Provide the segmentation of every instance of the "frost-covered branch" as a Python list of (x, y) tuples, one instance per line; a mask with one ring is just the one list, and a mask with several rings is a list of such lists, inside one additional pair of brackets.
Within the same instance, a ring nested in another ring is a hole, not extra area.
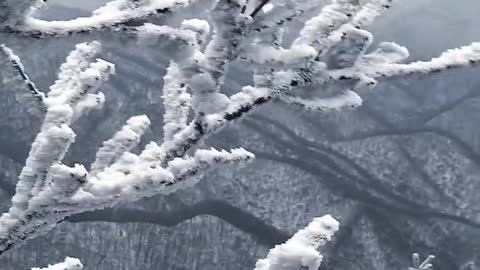
[[(206, 171), (217, 165), (247, 162), (254, 158), (253, 154), (239, 148), (229, 151), (206, 150), (198, 149), (191, 157), (183, 155), (170, 160), (164, 167), (153, 165), (149, 162), (130, 152), (138, 143), (143, 133), (148, 129), (150, 122), (146, 116), (138, 116), (130, 118), (122, 129), (118, 132), (99, 149), (96, 158), (89, 171), (82, 165), (76, 164), (72, 167), (62, 164), (62, 160), (75, 138), (75, 134), (70, 125), (86, 113), (85, 100), (92, 95), (98, 95), (100, 87), (115, 71), (114, 65), (95, 57), (100, 51), (100, 44), (96, 42), (78, 44), (75, 50), (70, 53), (65, 63), (61, 66), (58, 78), (45, 99), (47, 110), (41, 130), (34, 142), (25, 166), (21, 172), (10, 210), (0, 218), (0, 253), (47, 232), (59, 222), (74, 214), (113, 206), (120, 202), (134, 201), (144, 197), (173, 192), (179, 188), (195, 184)], [(95, 109), (102, 104), (92, 104)], [(165, 143), (169, 143), (170, 138), (165, 138)], [(175, 93), (170, 98), (174, 101)]]
[[(96, 10), (90, 17), (60, 22), (39, 20), (32, 17), (30, 5), (34, 1), (6, 1), (6, 11), (0, 11), (0, 28), (13, 32), (31, 32), (56, 35), (106, 28), (114, 28), (138, 34), (139, 39), (153, 44), (167, 51), (172, 60), (164, 80), (163, 92), (164, 104), (164, 137), (162, 143), (150, 142), (138, 155), (132, 152), (151, 123), (146, 116), (134, 116), (110, 139), (102, 144), (91, 167), (79, 164), (67, 166), (61, 162), (76, 137), (71, 125), (90, 110), (101, 108), (106, 99), (100, 88), (116, 70), (113, 64), (96, 58), (102, 48), (98, 42), (81, 43), (69, 54), (48, 94), (42, 97), (46, 110), (44, 122), (35, 140), (19, 179), (10, 210), (0, 218), (0, 254), (50, 230), (58, 223), (72, 215), (105, 208), (159, 194), (166, 194), (195, 184), (207, 170), (220, 165), (244, 163), (254, 159), (253, 154), (241, 148), (232, 150), (198, 149), (199, 143), (264, 104), (275, 99), (310, 110), (328, 111), (360, 106), (364, 91), (375, 87), (377, 80), (417, 73), (428, 73), (479, 62), (480, 48), (477, 43), (449, 51), (429, 61), (403, 63), (409, 55), (407, 49), (394, 43), (380, 43), (377, 49), (368, 54), (374, 36), (365, 29), (390, 7), (392, 0), (334, 0), (306, 22), (292, 43), (286, 45), (282, 35), (287, 22), (311, 9), (316, 10), (317, 0), (285, 0), (278, 4), (266, 1), (216, 0), (209, 14), (212, 27), (207, 21), (196, 19), (184, 20), (178, 28), (142, 22), (148, 17), (191, 4), (191, 0), (115, 0)], [(318, 219), (286, 243), (273, 249), (268, 257), (256, 266), (260, 268), (280, 267), (283, 261), (312, 269), (318, 266), (322, 257), (314, 249), (331, 236), (338, 226), (330, 216)], [(222, 92), (229, 66), (236, 61), (247, 61), (253, 68), (253, 85), (244, 86), (229, 97)], [(25, 80), (30, 82), (16, 56), (4, 49)], [(302, 90), (314, 91), (317, 98), (309, 99), (299, 96)], [(18, 20), (5, 18), (12, 14), (21, 15)], [(41, 91), (31, 91), (40, 96)]]
[(180, 72), (177, 64), (172, 62), (167, 70), (167, 73), (164, 78), (163, 96), (165, 112), (164, 117), (164, 139), (169, 140), (173, 139), (174, 135), (186, 127), (190, 108), (191, 96), (187, 91), (187, 85), (183, 82), (181, 82)]
[(339, 223), (334, 218), (328, 215), (322, 217), (316, 218), (305, 228), (296, 233), (293, 237), (283, 244), (278, 245), (271, 249), (266, 258), (257, 261), (255, 270), (280, 270), (301, 269), (314, 270), (318, 269), (322, 261), (323, 257), (317, 250), (317, 249), (331, 239), (335, 233), (339, 228)]
[(48, 267), (44, 268), (32, 268), (32, 270), (82, 270), (83, 268), (83, 266), (79, 259), (67, 257), (64, 262), (53, 265), (49, 265)]
[(19, 57), (9, 48), (4, 44), (2, 44), (1, 46), (0, 44), (0, 49), (10, 62), (12, 66), (18, 73), (25, 83), (28, 89), (32, 95), (34, 97), (43, 105), (45, 97), (45, 94), (37, 88), (33, 81), (31, 81), (31, 80), (25, 71), (24, 67)]
[(425, 74), (436, 72), (456, 67), (466, 66), (480, 62), (480, 43), (476, 42), (470, 45), (446, 51), (439, 56), (428, 61), (419, 61), (406, 64), (397, 64), (396, 62), (400, 61), (407, 57), (409, 52), (404, 48), (392, 43), (383, 43), (377, 51), (362, 57), (352, 66), (347, 68), (329, 71), (330, 76), (335, 80), (342, 79), (354, 79), (363, 80), (367, 78), (375, 79), (380, 78), (388, 78), (398, 76), (412, 75), (416, 73)]
[(143, 115), (130, 118), (122, 129), (115, 134), (111, 139), (103, 143), (103, 147), (98, 150), (95, 161), (91, 166), (90, 174), (95, 174), (103, 170), (122, 157), (122, 155), (131, 150), (139, 143), (141, 137), (150, 126), (150, 122), (147, 116)]
[(288, 104), (295, 105), (304, 109), (308, 111), (320, 111), (341, 110), (347, 108), (358, 107), (362, 105), (362, 100), (360, 96), (356, 93), (350, 90), (346, 90), (345, 92), (337, 96), (325, 98), (319, 99), (321, 98), (309, 99), (303, 99), (299, 97), (285, 96), (280, 96), (280, 99), (284, 102)]
[(97, 30), (104, 28), (114, 28), (131, 22), (144, 20), (150, 17), (171, 12), (178, 8), (190, 5), (195, 0), (144, 0), (140, 1), (122, 0), (113, 0), (109, 2), (104, 6), (97, 9), (88, 17), (80, 17), (75, 19), (64, 21), (45, 21), (34, 17), (35, 4), (45, 2), (41, 0), (17, 1), (7, 0), (5, 4), (0, 4), (0, 30), (12, 32), (19, 32), (25, 34), (60, 35)]
[[(176, 116), (184, 129), (166, 133), (172, 140), (161, 145), (151, 145), (139, 156), (154, 163), (164, 164), (176, 157), (181, 156), (211, 134), (223, 128), (230, 122), (241, 117), (255, 108), (276, 98), (310, 110), (339, 110), (344, 108), (360, 106), (362, 102), (360, 94), (376, 85), (377, 77), (367, 73), (356, 72), (356, 76), (339, 76), (341, 72), (351, 74), (354, 68), (368, 59), (372, 66), (380, 70), (386, 63), (394, 65), (408, 57), (408, 50), (393, 43), (381, 43), (375, 52), (364, 55), (372, 40), (372, 35), (364, 29), (391, 6), (391, 0), (374, 0), (362, 2), (344, 0), (346, 1), (334, 1), (323, 9), (320, 14), (306, 22), (298, 37), (288, 49), (280, 47), (281, 35), (273, 34), (275, 45), (268, 44), (272, 40), (264, 41), (263, 29), (278, 28), (278, 23), (264, 24), (262, 29), (258, 29), (257, 20), (244, 15), (238, 16), (238, 10), (248, 13), (245, 3), (218, 1), (212, 13), (216, 34), (207, 46), (203, 53), (192, 33), (181, 29), (177, 30), (162, 26), (149, 26), (152, 35), (169, 37), (171, 44), (185, 44), (173, 53), (178, 69), (176, 85), (186, 85), (193, 93), (191, 108), (196, 116), (190, 124), (183, 126), (186, 110)], [(223, 78), (229, 63), (237, 59), (251, 61), (256, 65), (255, 86), (246, 86), (238, 93), (228, 98), (218, 91), (223, 85)], [(326, 88), (341, 81), (346, 81), (345, 88), (321, 98), (306, 100), (296, 96), (296, 90), (306, 87), (313, 88)], [(309, 1), (300, 1), (296, 3), (286, 1), (299, 12), (312, 5)], [(470, 57), (480, 57), (480, 52), (473, 50), (462, 50)], [(269, 20), (259, 15), (262, 23)], [(250, 0), (249, 5), (256, 2)], [(230, 7), (226, 13), (226, 6)]]

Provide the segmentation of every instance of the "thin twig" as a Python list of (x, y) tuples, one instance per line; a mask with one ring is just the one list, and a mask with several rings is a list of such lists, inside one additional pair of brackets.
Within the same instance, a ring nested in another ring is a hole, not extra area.
[(28, 89), (35, 98), (43, 104), (44, 103), (45, 95), (42, 91), (39, 90), (34, 83), (25, 72), (24, 67), (20, 60), (18, 56), (14, 54), (12, 50), (4, 44), (3, 43), (0, 47), (1, 51), (6, 55), (10, 62), (13, 68), (15, 69), (26, 84)]

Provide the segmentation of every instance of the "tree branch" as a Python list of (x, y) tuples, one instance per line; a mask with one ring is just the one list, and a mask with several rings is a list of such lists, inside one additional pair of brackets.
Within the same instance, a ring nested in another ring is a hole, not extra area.
[(27, 74), (24, 69), (24, 67), (20, 59), (17, 55), (15, 55), (13, 51), (4, 44), (2, 44), (1, 46), (0, 44), (0, 49), (3, 53), (9, 60), (11, 64), (12, 67), (17, 71), (18, 75), (22, 78), (28, 89), (32, 95), (34, 97), (39, 101), (42, 106), (43, 109), (44, 107), (45, 94), (37, 88), (35, 84), (32, 82)]
[(119, 208), (101, 210), (93, 212), (88, 212), (72, 216), (66, 220), (73, 223), (86, 222), (103, 222), (130, 223), (134, 222), (154, 224), (167, 227), (172, 227), (198, 216), (213, 216), (218, 218), (255, 237), (261, 244), (270, 246), (284, 242), (290, 237), (289, 234), (282, 231), (266, 223), (260, 219), (240, 208), (231, 205), (225, 201), (217, 200), (205, 200), (189, 206), (184, 206), (171, 211), (167, 211), (157, 212), (134, 209)]

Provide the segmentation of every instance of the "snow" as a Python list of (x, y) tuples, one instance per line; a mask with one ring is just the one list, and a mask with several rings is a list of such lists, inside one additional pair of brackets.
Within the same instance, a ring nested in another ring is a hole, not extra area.
[(15, 68), (16, 69), (20, 76), (24, 81), (27, 85), (32, 95), (36, 98), (43, 104), (45, 101), (45, 94), (39, 90), (36, 86), (30, 79), (26, 73), (25, 70), (24, 66), (21, 61), (19, 57), (9, 48), (4, 44), (0, 44), (0, 50), (5, 54), (11, 63), (14, 69)]
[[(192, 107), (197, 111), (206, 114), (212, 114), (224, 111), (229, 105), (231, 101), (226, 95), (219, 93), (208, 93), (200, 95), (194, 95), (192, 102)], [(205, 87), (204, 90), (212, 89)], [(200, 89), (197, 84), (198, 89)]]
[(127, 152), (134, 148), (140, 141), (141, 136), (145, 133), (150, 126), (150, 121), (146, 115), (142, 115), (133, 117), (127, 120), (127, 122), (111, 139), (104, 142), (102, 147), (97, 151), (95, 160), (91, 166), (91, 173), (94, 174), (98, 173), (112, 164), (121, 157), (122, 157), (123, 153)]
[[(377, 78), (387, 78), (397, 76), (401, 76), (410, 75), (416, 73), (425, 74), (437, 71), (445, 70), (454, 67), (467, 66), (475, 63), (480, 62), (480, 43), (473, 43), (469, 45), (449, 50), (443, 53), (439, 56), (428, 61), (419, 61), (403, 64), (394, 63), (394, 60), (402, 60), (406, 54), (400, 55), (399, 57), (398, 51), (390, 55), (394, 58), (390, 58), (386, 61), (368, 61), (371, 57), (371, 55), (366, 55), (363, 61), (359, 61), (358, 64), (350, 68), (334, 70), (330, 71), (329, 73), (333, 79), (338, 79), (341, 77), (345, 77), (355, 79), (361, 79), (362, 77)], [(373, 52), (373, 57), (378, 57), (378, 52)]]
[(61, 65), (59, 74), (57, 79), (54, 84), (50, 88), (50, 92), (48, 93), (49, 99), (54, 99), (60, 97), (64, 94), (65, 89), (74, 88), (76, 82), (77, 82), (82, 71), (86, 69), (90, 64), (93, 61), (94, 57), (100, 53), (101, 45), (95, 41), (93, 42), (77, 44), (75, 49), (68, 55), (65, 63)]
[(182, 83), (182, 79), (178, 65), (173, 62), (171, 62), (164, 79), (163, 95), (165, 111), (164, 116), (164, 140), (171, 140), (175, 134), (186, 127), (190, 108), (191, 95), (187, 91), (187, 87), (185, 83)]
[(409, 52), (407, 48), (399, 45), (393, 42), (383, 42), (378, 45), (376, 50), (368, 54), (361, 57), (360, 61), (365, 62), (365, 64), (373, 65), (376, 64), (397, 63), (401, 62), (405, 60), (409, 57)]
[(53, 265), (49, 265), (48, 267), (44, 268), (32, 268), (32, 270), (82, 270), (83, 268), (83, 266), (79, 259), (67, 257), (64, 262)]
[(190, 4), (190, 1), (186, 0), (157, 0), (143, 1), (141, 5), (135, 6), (130, 5), (131, 2), (126, 0), (115, 0), (108, 3), (104, 6), (94, 11), (91, 17), (82, 17), (67, 21), (47, 21), (36, 19), (32, 17), (28, 17), (23, 30), (28, 31), (37, 31), (50, 34), (67, 34), (71, 32), (89, 31), (108, 27), (112, 27), (119, 24), (156, 14), (158, 10), (173, 9)]
[(326, 35), (331, 31), (336, 29), (343, 24), (346, 23), (351, 16), (360, 7), (352, 1), (333, 1), (333, 3), (324, 7), (319, 15), (312, 18), (306, 22), (303, 28), (300, 32), (298, 38), (293, 42), (293, 46), (303, 44), (313, 46), (317, 43), (317, 39), (323, 37), (320, 35)]
[(246, 161), (251, 160), (255, 158), (254, 154), (253, 154), (242, 148), (233, 149), (229, 152), (225, 150), (217, 151), (219, 150), (213, 149), (207, 150), (203, 149), (196, 151), (195, 158), (196, 162), (203, 163), (212, 164), (216, 162), (224, 162), (222, 163), (231, 162), (235, 162)]
[(282, 96), (281, 98), (284, 102), (298, 106), (308, 111), (339, 111), (348, 108), (358, 107), (362, 105), (362, 98), (356, 93), (350, 90), (347, 90), (342, 93), (336, 96), (325, 98), (318, 98), (306, 100), (298, 97)]
[(316, 249), (320, 246), (331, 240), (336, 231), (339, 229), (339, 222), (329, 215), (326, 215), (322, 217), (316, 218), (305, 228), (299, 231), (290, 239), (286, 242), (276, 246), (270, 250), (266, 258), (257, 261), (255, 270), (281, 270), (302, 269), (315, 270), (319, 268), (322, 261), (322, 256)]
[(98, 110), (102, 108), (104, 103), (105, 103), (105, 95), (101, 92), (97, 93), (99, 94), (91, 94), (89, 93), (79, 100), (75, 107), (75, 112), (74, 114), (78, 116), (83, 115), (87, 112), (91, 110)]
[(331, 68), (347, 68), (353, 66), (357, 61), (366, 51), (370, 46), (373, 40), (373, 36), (370, 32), (352, 27), (348, 27), (344, 31), (342, 38), (336, 45), (335, 44), (327, 54), (326, 52), (327, 61), (327, 65)]
[(393, 0), (371, 0), (363, 6), (361, 10), (354, 17), (351, 24), (357, 27), (364, 28), (372, 24), (378, 16), (382, 15), (392, 4)]
[(254, 46), (246, 48), (242, 55), (244, 57), (255, 63), (264, 65), (267, 64), (291, 64), (298, 64), (303, 62), (307, 59), (315, 57), (317, 53), (315, 49), (308, 45), (296, 45), (289, 49), (280, 48), (276, 48), (272, 46)]
[[(115, 73), (115, 65), (101, 59), (93, 58), (100, 53), (101, 45), (97, 42), (91, 42), (77, 45), (75, 50), (70, 53), (65, 63), (60, 68), (60, 73), (54, 85), (50, 87), (50, 91), (48, 97), (45, 101), (46, 107), (51, 107), (56, 105), (69, 104), (77, 114), (75, 117), (78, 118), (81, 114), (91, 108), (99, 108), (103, 103), (104, 95), (97, 92), (103, 83), (109, 79), (109, 77)], [(90, 93), (94, 96), (89, 96)]]
[(183, 41), (187, 43), (192, 44), (196, 43), (196, 39), (195, 32), (189, 29), (179, 29), (173, 28), (169, 26), (158, 25), (147, 23), (135, 28), (140, 36), (144, 36), (146, 37), (154, 35), (159, 36), (165, 36), (169, 40), (178, 40)]

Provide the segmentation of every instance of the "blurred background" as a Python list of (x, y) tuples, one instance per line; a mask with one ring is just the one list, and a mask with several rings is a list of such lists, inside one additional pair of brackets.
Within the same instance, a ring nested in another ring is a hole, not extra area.
[[(436, 255), (435, 270), (480, 270), (480, 69), (475, 67), (447, 71), (429, 76), (393, 80), (380, 84), (366, 97), (364, 107), (340, 112), (326, 113), (304, 112), (277, 102), (266, 105), (245, 119), (209, 139), (205, 145), (229, 148), (241, 146), (256, 153), (258, 159), (242, 168), (231, 167), (210, 172), (196, 187), (167, 196), (158, 196), (96, 214), (79, 215), (61, 224), (50, 233), (0, 257), (0, 270), (18, 270), (60, 261), (66, 256), (79, 257), (89, 270), (230, 270), (253, 269), (256, 259), (264, 257), (271, 247), (286, 240), (298, 229), (304, 226), (314, 217), (330, 213), (341, 222), (341, 229), (332, 242), (321, 250), (325, 255), (321, 270), (408, 269), (412, 252)], [(0, 34), (0, 43), (5, 43), (21, 57), (30, 76), (44, 92), (54, 82), (59, 67), (76, 43), (97, 40), (104, 44), (102, 58), (117, 64), (117, 74), (103, 87), (108, 101), (102, 110), (93, 112), (76, 123), (77, 140), (66, 158), (68, 164), (79, 163), (90, 164), (99, 146), (116, 132), (131, 115), (147, 114), (154, 124), (141, 143), (162, 139), (163, 104), (161, 99), (162, 79), (169, 62), (168, 53), (154, 46), (140, 43), (132, 36), (104, 32), (43, 39)], [(394, 41), (409, 48), (412, 60), (428, 60), (445, 50), (480, 40), (480, 2), (476, 0), (405, 0), (397, 2), (389, 12), (371, 27), (376, 42)], [(0, 211), (8, 210), (17, 178), (41, 123), (42, 115), (4, 59), (0, 57)], [(66, 19), (84, 16), (107, 1), (54, 0), (39, 16), (50, 19)], [(247, 65), (235, 63), (231, 66), (223, 92), (230, 94), (251, 82), (251, 71)], [(158, 21), (175, 25), (184, 18), (205, 18), (204, 3), (181, 12), (180, 17)], [(302, 21), (292, 23), (286, 34), (294, 37)], [(319, 1), (319, 10), (326, 1)]]

